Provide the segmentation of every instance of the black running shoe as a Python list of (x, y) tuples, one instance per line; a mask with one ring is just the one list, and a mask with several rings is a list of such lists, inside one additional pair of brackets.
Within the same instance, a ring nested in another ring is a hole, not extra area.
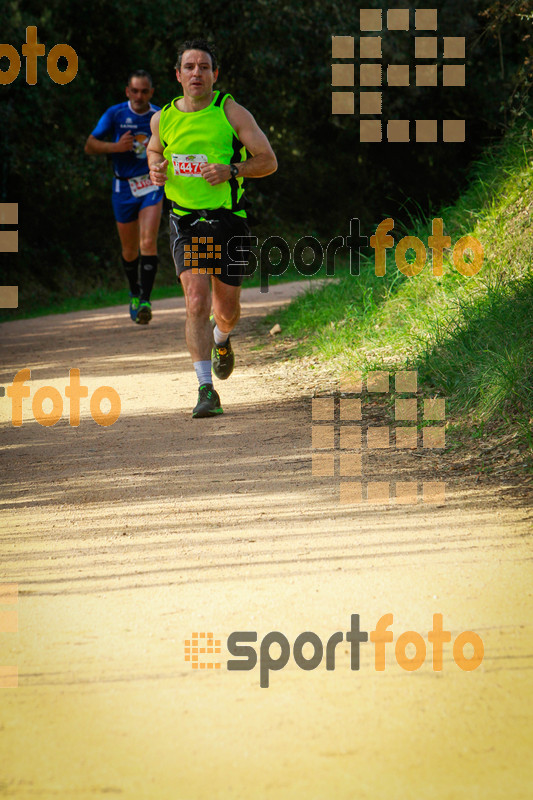
[(204, 418), (218, 415), (223, 413), (218, 393), (214, 389), (212, 384), (205, 384), (199, 387), (198, 400), (197, 404), (193, 410), (192, 414), (193, 418)]
[(230, 338), (229, 336), (226, 343), (222, 345), (218, 345), (215, 343), (212, 350), (211, 359), (212, 369), (216, 377), (221, 380), (227, 379), (231, 374), (234, 368), (235, 359), (231, 344)]

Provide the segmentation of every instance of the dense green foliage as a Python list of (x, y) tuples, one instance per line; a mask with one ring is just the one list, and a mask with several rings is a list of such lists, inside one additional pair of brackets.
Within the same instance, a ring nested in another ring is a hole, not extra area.
[[(24, 81), (24, 64), (17, 80), (0, 88), (0, 200), (19, 201), (21, 251), (17, 257), (2, 257), (3, 282), (18, 283), (25, 306), (104, 287), (117, 289), (122, 283), (118, 267), (116, 235), (109, 201), (110, 170), (105, 158), (84, 155), (84, 141), (105, 108), (123, 99), (126, 75), (131, 69), (146, 68), (152, 73), (156, 90), (154, 102), (162, 104), (180, 92), (173, 69), (177, 44), (191, 35), (205, 35), (217, 44), (221, 67), (219, 85), (252, 111), (273, 143), (280, 164), (277, 174), (264, 181), (250, 182), (250, 194), (263, 224), (258, 233), (318, 234), (328, 238), (344, 230), (350, 217), (360, 217), (364, 227), (389, 214), (399, 220), (417, 205), (428, 211), (453, 197), (463, 179), (463, 169), (487, 141), (499, 136), (513, 114), (520, 113), (531, 72), (527, 57), (525, 2), (492, 3), (488, 0), (434, 0), (439, 10), (439, 35), (467, 36), (467, 85), (463, 88), (383, 88), (386, 118), (467, 118), (466, 144), (359, 144), (358, 116), (331, 116), (331, 35), (355, 35), (357, 44), (360, 6), (387, 7), (388, 3), (273, 0), (245, 0), (177, 3), (170, 0), (94, 0), (89, 7), (80, 0), (6, 0), (3, 5), (2, 39), (21, 51), (27, 25), (37, 25), (39, 40), (48, 48), (66, 41), (79, 55), (79, 73), (71, 83), (59, 87), (46, 75), (46, 59), (39, 58), (38, 84), (31, 86)], [(384, 63), (413, 63), (412, 32), (390, 32), (383, 36)], [(172, 269), (166, 256), (159, 282), (172, 282)], [(166, 253), (164, 234), (160, 248)]]

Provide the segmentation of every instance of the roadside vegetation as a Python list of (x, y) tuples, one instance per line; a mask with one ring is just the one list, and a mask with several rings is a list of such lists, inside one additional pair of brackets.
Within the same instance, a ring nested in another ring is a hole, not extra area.
[[(345, 275), (295, 300), (276, 317), (285, 333), (300, 341), (299, 353), (317, 353), (325, 360), (334, 360), (340, 369), (357, 370), (409, 368), (418, 370), (419, 384), (434, 394), (448, 397), (448, 416), (459, 421), (477, 436), (493, 430), (505, 430), (533, 455), (533, 228), (533, 161), (530, 124), (509, 134), (501, 143), (491, 149), (473, 166), (469, 187), (456, 203), (433, 214), (442, 219), (453, 246), (459, 237), (470, 234), (483, 243), (485, 260), (479, 274), (466, 278), (454, 268), (450, 250), (445, 250), (443, 276), (433, 276), (429, 252), (425, 268), (417, 277), (407, 278), (395, 267), (394, 248), (388, 249), (386, 276), (375, 277), (373, 256), (362, 261), (361, 276)], [(406, 231), (393, 230), (396, 241), (404, 235), (415, 235), (427, 245), (432, 219), (414, 218)]]

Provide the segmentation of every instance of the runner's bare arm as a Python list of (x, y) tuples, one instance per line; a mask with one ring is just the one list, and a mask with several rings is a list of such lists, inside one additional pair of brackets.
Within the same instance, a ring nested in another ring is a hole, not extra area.
[(152, 135), (147, 147), (147, 156), (150, 173), (150, 179), (154, 185), (163, 186), (168, 177), (167, 172), (168, 161), (163, 158), (164, 149), (159, 136), (159, 128), (160, 112), (156, 112), (152, 117), (150, 122)]
[(134, 138), (131, 131), (126, 131), (117, 142), (111, 142), (103, 141), (91, 135), (90, 134), (87, 140), (84, 149), (87, 154), (94, 155), (106, 155), (111, 153), (126, 152), (132, 150)]
[[(239, 177), (254, 178), (266, 177), (277, 170), (277, 159), (266, 136), (257, 124), (252, 114), (229, 97), (224, 106), (224, 110), (230, 124), (238, 135), (240, 141), (253, 156), (243, 162), (237, 164), (239, 171)], [(230, 179), (231, 174), (229, 165), (217, 164), (202, 164), (200, 168), (203, 176), (211, 185), (216, 185)]]

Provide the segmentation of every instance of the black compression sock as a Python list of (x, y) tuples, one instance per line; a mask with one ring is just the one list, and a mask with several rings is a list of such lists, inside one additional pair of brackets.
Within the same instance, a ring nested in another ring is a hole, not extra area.
[(126, 261), (122, 256), (122, 261), (125, 273), (129, 282), (130, 292), (132, 296), (139, 296), (140, 292), (139, 279), (139, 257), (138, 257), (132, 261)]
[(158, 267), (158, 255), (141, 255), (140, 260), (141, 265), (140, 270), (140, 283), (141, 291), (140, 298), (141, 302), (149, 301)]

